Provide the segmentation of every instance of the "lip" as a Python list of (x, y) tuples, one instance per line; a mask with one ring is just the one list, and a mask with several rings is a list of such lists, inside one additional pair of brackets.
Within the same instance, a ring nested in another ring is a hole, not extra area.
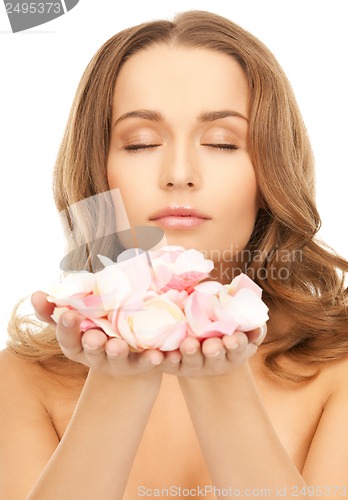
[(199, 211), (188, 205), (176, 205), (174, 206), (170, 206), (156, 213), (149, 217), (149, 220), (155, 221), (164, 228), (171, 229), (191, 229), (199, 226), (205, 222), (212, 219), (209, 216)]

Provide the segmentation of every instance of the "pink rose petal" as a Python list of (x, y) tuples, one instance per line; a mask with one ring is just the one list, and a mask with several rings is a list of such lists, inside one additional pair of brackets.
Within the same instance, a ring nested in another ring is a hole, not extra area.
[(252, 291), (260, 298), (261, 298), (262, 294), (262, 289), (244, 273), (241, 273), (240, 275), (233, 279), (230, 285), (226, 285), (230, 292), (236, 292), (239, 290), (244, 289), (248, 289)]

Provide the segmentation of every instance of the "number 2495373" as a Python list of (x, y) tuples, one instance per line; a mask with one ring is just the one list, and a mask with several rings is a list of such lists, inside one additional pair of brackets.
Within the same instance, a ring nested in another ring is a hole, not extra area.
[(62, 9), (61, 3), (45, 2), (46, 3), (41, 2), (19, 3), (15, 3), (9, 2), (5, 4), (6, 13), (10, 14), (15, 13), (30, 14), (28, 13), (35, 14), (47, 14), (51, 12), (56, 14), (61, 13)]

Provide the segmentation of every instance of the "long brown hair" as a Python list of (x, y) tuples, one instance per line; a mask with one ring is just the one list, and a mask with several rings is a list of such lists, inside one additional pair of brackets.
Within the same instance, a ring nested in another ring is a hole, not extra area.
[[(110, 139), (112, 101), (116, 78), (124, 62), (136, 52), (160, 43), (189, 48), (200, 48), (217, 51), (231, 56), (239, 63), (245, 74), (250, 87), (251, 107), (249, 134), (249, 147), (262, 198), (262, 205), (247, 249), (249, 256), (245, 271), (264, 289), (264, 300), (270, 306), (271, 317), (269, 327), (271, 341), (262, 346), (265, 364), (273, 375), (296, 381), (310, 378), (291, 373), (279, 364), (280, 355), (284, 355), (313, 367), (313, 377), (316, 368), (327, 361), (340, 359), (348, 353), (347, 316), (347, 291), (344, 285), (344, 274), (348, 269), (348, 263), (316, 240), (320, 220), (315, 204), (313, 156), (305, 128), (289, 82), (274, 56), (260, 41), (240, 27), (223, 17), (203, 11), (190, 11), (176, 16), (173, 21), (152, 21), (124, 30), (111, 38), (100, 48), (86, 68), (78, 87), (57, 159), (54, 177), (54, 196), (59, 211), (96, 194), (108, 191), (106, 162)], [(19, 355), (39, 360), (64, 358), (55, 339), (53, 328), (42, 329), (34, 334), (28, 328), (28, 320), (13, 317), (8, 347)], [(96, 224), (93, 213), (89, 213), (87, 225), (91, 228)], [(75, 221), (69, 220), (71, 231)], [(278, 317), (283, 318), (279, 326)], [(276, 334), (278, 327), (282, 333)]]

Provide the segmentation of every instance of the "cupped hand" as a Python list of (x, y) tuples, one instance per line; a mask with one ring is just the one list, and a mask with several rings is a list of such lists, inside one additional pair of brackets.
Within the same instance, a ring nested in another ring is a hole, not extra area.
[(164, 359), (159, 367), (163, 372), (179, 376), (213, 376), (226, 374), (240, 365), (254, 355), (265, 336), (266, 332), (266, 326), (246, 333), (236, 331), (231, 335), (225, 335), (221, 338), (211, 338), (205, 339), (201, 344), (199, 340), (192, 337), (185, 338), (178, 350), (165, 353)]
[[(124, 340), (117, 338), (110, 338), (105, 333), (98, 329), (91, 329), (82, 334), (80, 330), (80, 324), (83, 319), (81, 315), (74, 311), (70, 310), (60, 316), (56, 329), (56, 336), (61, 349), (65, 356), (71, 360), (85, 365), (92, 369), (107, 375), (116, 376), (131, 376), (157, 372), (157, 376), (161, 378), (161, 372), (156, 367), (164, 360), (164, 355), (161, 351), (154, 349), (150, 349), (140, 353), (130, 352), (128, 344)], [(36, 292), (32, 297), (32, 304), (39, 319), (48, 323), (55, 324), (51, 317), (55, 306), (46, 300), (47, 295), (42, 292)]]
[[(244, 333), (238, 331), (230, 335), (226, 335), (221, 338), (209, 338), (200, 343), (196, 338), (186, 337), (178, 349), (174, 351), (164, 352), (152, 348), (141, 353), (130, 352), (128, 344), (120, 338), (109, 338), (103, 331), (96, 329), (92, 329), (82, 334), (79, 327), (83, 317), (74, 311), (67, 311), (60, 317), (57, 327), (57, 339), (64, 354), (68, 358), (109, 375), (137, 375), (157, 372), (160, 376), (162, 372), (180, 376), (189, 376), (222, 375), (240, 365), (252, 356), (264, 339), (267, 329), (265, 325), (259, 329)], [(47, 295), (42, 292), (36, 292), (32, 297), (32, 303), (39, 319), (48, 323), (55, 324), (51, 317), (55, 306), (46, 300)]]

